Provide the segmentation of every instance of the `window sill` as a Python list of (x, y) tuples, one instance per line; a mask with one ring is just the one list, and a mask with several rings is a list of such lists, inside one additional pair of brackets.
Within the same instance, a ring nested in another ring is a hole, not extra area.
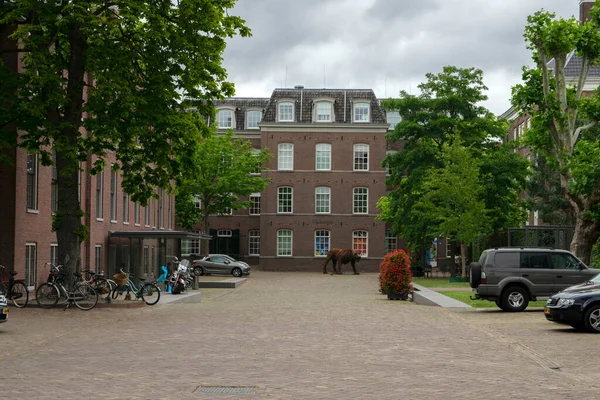
[(150, 228), (150, 225), (144, 225), (145, 228)]
[(129, 222), (123, 222), (124, 225), (129, 225)]
[(28, 208), (26, 211), (27, 213), (32, 214), (39, 214), (39, 210), (31, 209)]
[(112, 224), (115, 224), (119, 222), (116, 220), (110, 220), (111, 225)]
[(139, 223), (135, 223), (134, 226), (138, 226), (139, 228), (140, 224)]
[(105, 221), (103, 220), (105, 219), (97, 217), (96, 220), (96, 221), (101, 222)]

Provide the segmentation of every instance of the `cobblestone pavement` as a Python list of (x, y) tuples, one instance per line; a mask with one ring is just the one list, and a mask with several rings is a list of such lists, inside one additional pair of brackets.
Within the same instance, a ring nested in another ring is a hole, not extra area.
[[(600, 336), (576, 332), (546, 321), (540, 310), (509, 315), (496, 310), (446, 309), (388, 300), (377, 292), (377, 274), (333, 276), (314, 273), (256, 272), (239, 289), (203, 289), (200, 302), (139, 308), (80, 310), (11, 309), (9, 322), (0, 326), (0, 399), (306, 399), (545, 399), (592, 399), (600, 397), (600, 373), (596, 355)], [(255, 394), (206, 394), (207, 386), (253, 390)]]

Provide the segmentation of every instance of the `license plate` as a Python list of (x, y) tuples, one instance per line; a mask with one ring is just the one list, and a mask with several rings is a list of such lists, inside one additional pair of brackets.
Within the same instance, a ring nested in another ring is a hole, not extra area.
[(9, 308), (7, 307), (3, 309), (3, 313), (6, 314), (10, 313), (9, 312)]
[(550, 312), (551, 312), (549, 308), (545, 308), (544, 311), (545, 314), (550, 314)]

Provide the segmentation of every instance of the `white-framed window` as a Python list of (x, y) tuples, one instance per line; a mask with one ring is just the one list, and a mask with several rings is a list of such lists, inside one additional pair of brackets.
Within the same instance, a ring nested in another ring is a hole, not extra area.
[(355, 144), (353, 147), (354, 151), (353, 153), (354, 157), (354, 161), (353, 166), (354, 171), (369, 171), (369, 144)]
[(400, 122), (401, 122), (401, 117), (399, 111), (386, 111), (386, 118), (388, 125), (388, 130), (394, 130), (395, 126)]
[[(388, 162), (385, 167), (386, 169), (386, 176), (391, 176), (391, 167), (389, 163), (390, 162)], [(397, 151), (391, 150), (390, 151), (386, 151), (386, 158), (388, 158), (392, 155), (396, 153), (397, 153)]]
[(134, 224), (136, 225), (140, 225), (140, 204), (136, 202), (135, 204), (134, 202)]
[(315, 230), (315, 257), (325, 257), (330, 249), (330, 230)]
[(37, 265), (37, 243), (26, 243), (25, 248), (26, 253), (25, 256), (25, 280), (26, 286), (31, 287), (36, 287)]
[[(198, 239), (183, 239), (181, 242), (181, 251), (182, 255), (188, 256), (191, 255), (196, 255), (200, 254), (200, 240)], [(196, 234), (200, 233), (200, 231), (195, 231)]]
[(258, 110), (249, 110), (246, 114), (246, 128), (249, 129), (259, 129), (258, 125), (261, 121), (262, 117), (262, 111)]
[(318, 102), (316, 105), (316, 122), (331, 122), (332, 120), (332, 104), (331, 102), (321, 101), (323, 102)]
[(520, 123), (518, 127), (518, 137), (521, 137), (523, 135), (524, 131), (524, 125), (525, 125), (524, 123)]
[(370, 111), (369, 103), (364, 103), (360, 102), (362, 103), (354, 103), (353, 112), (353, 121), (356, 122), (369, 122), (369, 109)]
[(293, 170), (294, 154), (294, 145), (291, 143), (280, 143), (278, 146), (278, 170)]
[(144, 217), (145, 223), (145, 227), (149, 227), (150, 225), (151, 204), (151, 202), (153, 201), (151, 200), (152, 199), (148, 200), (147, 204), (145, 207), (145, 213)]
[(259, 149), (254, 149), (252, 150), (253, 156), (257, 157), (256, 158), (255, 167), (250, 173), (250, 175), (260, 175), (262, 171), (262, 165), (258, 160), (259, 154), (260, 156), (261, 150)]
[(368, 214), (368, 188), (364, 187), (357, 187), (353, 189), (353, 214)]
[(317, 143), (316, 146), (315, 156), (316, 160), (316, 170), (331, 170), (331, 144), (327, 143)]
[(103, 171), (100, 171), (96, 176), (96, 218), (98, 219), (102, 219), (103, 217)]
[(95, 262), (94, 266), (94, 270), (97, 274), (103, 270), (102, 265), (102, 245), (95, 245), (94, 262)]
[(251, 256), (260, 256), (260, 231), (258, 230), (250, 230), (248, 234), (249, 241), (248, 246), (248, 255)]
[(124, 190), (123, 193), (123, 202), (122, 206), (123, 216), (123, 221), (124, 225), (129, 223), (129, 194), (127, 194)]
[(315, 187), (315, 213), (320, 214), (327, 214), (331, 213), (331, 187)]
[(232, 237), (232, 231), (230, 230), (218, 230), (217, 232), (217, 236), (220, 237)]
[(146, 270), (147, 272), (149, 268), (150, 258), (150, 249), (148, 245), (145, 245), (143, 249), (143, 265), (144, 273)]
[(58, 175), (56, 163), (56, 151), (54, 150), (52, 154), (52, 159), (53, 163), (52, 168), (52, 173), (51, 194), (51, 213), (58, 211)]
[(51, 244), (50, 249), (50, 263), (54, 265), (58, 265), (58, 244)]
[(159, 229), (164, 229), (164, 200), (165, 192), (164, 190), (160, 190), (160, 194), (159, 192), (160, 197), (158, 200), (158, 219), (159, 219), (158, 223)]
[(278, 104), (278, 121), (281, 122), (293, 122), (294, 118), (293, 119), (294, 111), (294, 106), (292, 102), (282, 102)]
[(156, 199), (153, 200), (155, 201), (150, 200), (149, 203), (152, 202), (154, 203), (154, 208), (153, 206), (151, 216), (152, 220), (152, 227), (154, 228), (156, 227), (156, 223), (158, 206), (158, 200)]
[(111, 169), (111, 173), (110, 196), (110, 216), (111, 222), (116, 222), (117, 218), (117, 171)]
[(368, 231), (362, 230), (357, 230), (352, 233), (353, 236), (352, 239), (353, 246), (352, 249), (357, 252), (363, 257), (367, 257), (368, 253)]
[(531, 118), (528, 118), (526, 124), (526, 128), (528, 131), (531, 127)]
[(249, 215), (260, 215), (261, 209), (261, 194), (259, 193), (254, 193), (249, 196), (249, 201), (250, 199), (251, 203), (249, 210)]
[(514, 140), (518, 139), (517, 132), (517, 128), (513, 128), (513, 140)]
[(201, 197), (195, 194), (193, 199), (196, 209), (200, 211), (202, 209), (201, 202)]
[(173, 200), (174, 200), (172, 195), (169, 195), (168, 198), (168, 229), (171, 230), (173, 229)]
[(535, 210), (533, 214), (533, 224), (534, 226), (538, 226), (539, 224), (539, 211)]
[(26, 206), (28, 210), (38, 210), (38, 159), (37, 154), (31, 153), (27, 153), (27, 189)]
[(220, 129), (232, 129), (235, 127), (233, 121), (234, 114), (232, 110), (226, 109), (222, 109), (224, 110), (219, 110), (217, 115), (218, 127)]
[(451, 258), (452, 248), (452, 244), (450, 239), (448, 238), (446, 238), (446, 256), (447, 258)]
[(283, 229), (277, 231), (277, 256), (292, 256), (293, 234), (292, 230)]
[(293, 187), (278, 187), (278, 195), (277, 202), (278, 206), (277, 213), (293, 213)]
[(397, 238), (391, 231), (387, 230), (385, 233), (385, 250), (386, 254), (393, 251), (397, 250)]

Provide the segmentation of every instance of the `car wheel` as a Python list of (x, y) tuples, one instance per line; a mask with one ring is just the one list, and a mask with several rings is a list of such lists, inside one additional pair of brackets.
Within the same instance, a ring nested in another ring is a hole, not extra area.
[(600, 333), (600, 305), (594, 305), (587, 310), (584, 317), (584, 324), (587, 331), (594, 333)]
[(471, 263), (470, 268), (469, 279), (470, 285), (472, 288), (476, 288), (480, 285), (481, 281), (481, 265), (477, 263)]
[(529, 302), (529, 297), (527, 292), (524, 288), (517, 286), (506, 288), (502, 294), (501, 300), (502, 310), (510, 312), (520, 312), (524, 310), (527, 306)]
[(198, 276), (203, 276), (205, 273), (203, 268), (199, 266), (195, 266), (193, 270), (195, 275)]
[(241, 277), (242, 275), (242, 270), (240, 268), (236, 267), (237, 268), (233, 268), (232, 273), (233, 276), (236, 277)]

